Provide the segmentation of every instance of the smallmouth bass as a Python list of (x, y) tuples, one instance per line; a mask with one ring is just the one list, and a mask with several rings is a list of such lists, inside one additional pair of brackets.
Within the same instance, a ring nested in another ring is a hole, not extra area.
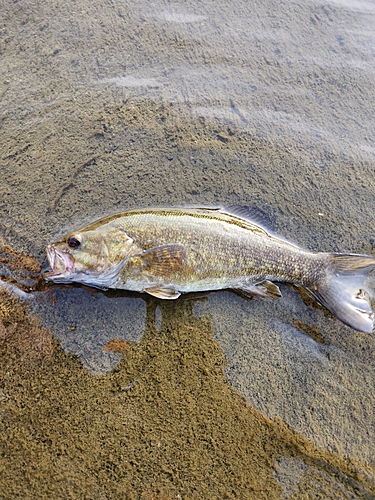
[(66, 236), (59, 241), (47, 247), (47, 257), (52, 271), (45, 274), (45, 280), (57, 283), (68, 283), (75, 282), (103, 289), (113, 288), (147, 293), (161, 299), (176, 299), (183, 293), (227, 289), (233, 289), (247, 296), (254, 296), (273, 301), (282, 295), (274, 281), (295, 284), (303, 287), (337, 318), (354, 329), (365, 332), (372, 332), (374, 328), (374, 314), (371, 307), (374, 291), (367, 283), (368, 274), (375, 268), (375, 257), (368, 255), (310, 252), (273, 235), (259, 224), (251, 220), (245, 207), (232, 207), (228, 209), (190, 208), (165, 208), (133, 210), (106, 217)]

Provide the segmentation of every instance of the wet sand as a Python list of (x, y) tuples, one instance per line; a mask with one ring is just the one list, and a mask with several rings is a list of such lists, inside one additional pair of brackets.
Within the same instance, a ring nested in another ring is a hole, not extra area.
[[(135, 207), (169, 205), (249, 205), (261, 209), (281, 235), (313, 250), (374, 253), (374, 123), (371, 5), (366, 3), (353, 10), (343, 4), (254, 2), (250, 9), (248, 3), (155, 4), (81, 0), (77, 2), (16, 2), (2, 7), (4, 22), (0, 34), (3, 74), (0, 84), (1, 116), (0, 244), (8, 247), (4, 263), (11, 271), (0, 278), (30, 292), (24, 277), (33, 279), (45, 263), (44, 247), (56, 237), (108, 213)], [(345, 328), (314, 305), (306, 306), (295, 292), (282, 290), (285, 297), (272, 306), (255, 300), (248, 304), (225, 293), (166, 305), (148, 298), (139, 343), (116, 339), (123, 320), (124, 335), (141, 308), (129, 299), (123, 311), (105, 296), (89, 304), (86, 291), (68, 288), (48, 294), (40, 281), (30, 288), (40, 306), (37, 319), (26, 306), (0, 290), (1, 394), (1, 431), (0, 498), (136, 498), (147, 499), (192, 498), (367, 498), (375, 497), (373, 388), (375, 381), (374, 338)], [(111, 372), (93, 375), (84, 350), (93, 350), (96, 330), (107, 333), (107, 350), (120, 352), (123, 359)], [(68, 354), (57, 339), (68, 338), (77, 355)], [(105, 321), (111, 314), (120, 326), (114, 334)], [(79, 310), (68, 307), (70, 292), (77, 300)]]
[(269, 420), (245, 402), (227, 382), (223, 372), (225, 361), (222, 350), (213, 339), (210, 317), (193, 315), (194, 300), (183, 300), (164, 310), (160, 332), (155, 329), (156, 300), (148, 299), (147, 328), (139, 345), (113, 340), (107, 348), (121, 352), (124, 358), (112, 373), (96, 377), (88, 372), (76, 357), (64, 353), (49, 331), (41, 327), (36, 319), (28, 315), (26, 307), (0, 291), (2, 408), (1, 437), (1, 498), (117, 498), (165, 499), (180, 498), (242, 498), (277, 499), (281, 497), (280, 477), (288, 498), (310, 498), (319, 492), (321, 498), (371, 498), (375, 491), (370, 470), (360, 464), (316, 448), (278, 419)]

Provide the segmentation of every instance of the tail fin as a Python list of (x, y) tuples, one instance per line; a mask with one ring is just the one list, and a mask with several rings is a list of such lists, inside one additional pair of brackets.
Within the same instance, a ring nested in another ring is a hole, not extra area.
[(375, 318), (371, 305), (371, 301), (375, 295), (374, 290), (368, 285), (367, 280), (368, 275), (375, 267), (375, 257), (366, 255), (346, 254), (328, 254), (328, 263), (325, 279), (315, 285), (313, 290), (309, 290), (333, 315), (349, 326), (359, 331), (370, 333), (373, 331)]

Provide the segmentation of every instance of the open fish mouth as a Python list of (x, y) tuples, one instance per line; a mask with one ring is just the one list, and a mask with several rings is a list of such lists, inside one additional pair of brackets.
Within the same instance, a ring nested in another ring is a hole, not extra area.
[(56, 278), (60, 278), (70, 276), (74, 269), (74, 259), (70, 253), (66, 252), (62, 252), (57, 250), (52, 246), (48, 246), (46, 251), (48, 260), (51, 270), (44, 275), (46, 279), (52, 280)]

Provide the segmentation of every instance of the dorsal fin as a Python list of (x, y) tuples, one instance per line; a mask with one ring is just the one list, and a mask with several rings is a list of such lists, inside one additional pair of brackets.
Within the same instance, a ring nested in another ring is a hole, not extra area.
[(235, 224), (256, 233), (266, 236), (272, 236), (272, 232), (268, 229), (264, 223), (260, 222), (260, 217), (251, 216), (252, 212), (254, 216), (254, 214), (250, 208), (246, 207), (234, 206), (230, 206), (219, 210), (218, 212), (227, 222)]
[(271, 233), (275, 233), (274, 225), (275, 225), (271, 218), (263, 211), (259, 208), (246, 206), (230, 205), (232, 206), (224, 207), (221, 211), (241, 218), (246, 220), (262, 228), (267, 232)]
[(245, 228), (262, 235), (281, 240), (297, 248), (301, 248), (300, 246), (279, 234), (278, 229), (275, 229), (275, 221), (263, 211), (255, 207), (239, 206), (233, 205), (220, 209), (219, 212), (229, 217), (233, 217), (233, 221), (242, 221), (238, 224)]

